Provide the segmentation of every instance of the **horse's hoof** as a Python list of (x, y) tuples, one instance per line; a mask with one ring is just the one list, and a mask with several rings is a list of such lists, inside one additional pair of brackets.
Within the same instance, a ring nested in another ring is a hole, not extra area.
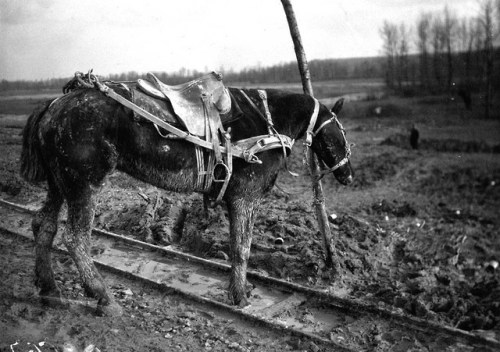
[(250, 305), (250, 304), (247, 298), (247, 295), (245, 294), (229, 293), (229, 301), (230, 299), (232, 305), (238, 306), (239, 308), (243, 308)]
[(65, 299), (64, 298), (59, 290), (52, 290), (54, 291), (46, 292), (40, 292), (39, 296), (40, 296), (41, 303), (45, 306), (51, 307), (54, 308), (68, 308), (69, 306), (69, 302)]
[(251, 295), (251, 293), (256, 286), (253, 284), (247, 281), (246, 285), (245, 286), (246, 297), (248, 297), (248, 299)]
[(243, 308), (250, 305), (250, 303), (246, 297), (243, 297), (238, 304), (239, 309), (240, 308)]
[(248, 306), (250, 304), (247, 298), (251, 298), (251, 293), (255, 286), (251, 283), (247, 281), (243, 286), (241, 290), (236, 289), (236, 285), (230, 284), (229, 288), (228, 297), (232, 304), (241, 308)]
[(100, 316), (115, 317), (123, 315), (123, 310), (121, 306), (112, 300), (110, 303), (104, 304), (98, 303), (97, 308), (97, 314)]

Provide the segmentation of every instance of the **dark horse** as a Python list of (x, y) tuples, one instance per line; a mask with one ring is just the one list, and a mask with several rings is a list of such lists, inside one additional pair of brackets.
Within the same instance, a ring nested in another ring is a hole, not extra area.
[[(194, 145), (183, 140), (162, 138), (151, 122), (135, 117), (132, 111), (95, 89), (85, 88), (75, 90), (47, 103), (32, 113), (23, 132), (23, 142), (21, 174), (31, 182), (47, 181), (48, 187), (47, 197), (43, 207), (35, 215), (32, 224), (36, 244), (35, 253), (36, 257), (35, 274), (41, 297), (60, 299), (61, 295), (54, 278), (50, 250), (57, 231), (58, 216), (63, 202), (67, 202), (68, 212), (67, 225), (63, 240), (81, 276), (86, 294), (98, 300), (97, 306), (100, 314), (121, 314), (121, 309), (109, 292), (101, 276), (96, 269), (89, 254), (90, 237), (98, 194), (108, 175), (118, 170), (163, 189), (182, 192), (196, 192), (197, 165)], [(258, 154), (262, 164), (251, 164), (235, 157), (233, 164), (233, 172), (223, 199), (227, 205), (230, 223), (230, 242), (232, 267), (229, 283), (229, 297), (233, 304), (247, 305), (246, 274), (256, 209), (261, 198), (272, 189), (286, 158), (282, 149), (278, 148)], [(315, 106), (314, 99), (306, 95), (267, 89), (269, 109), (277, 132), (297, 140), (305, 134)], [(313, 139), (312, 148), (324, 166), (333, 167), (348, 155), (349, 149), (342, 127), (339, 122), (324, 124), (335, 115), (320, 103), (319, 114), (313, 131), (320, 129)], [(224, 127), (231, 128), (232, 141), (236, 141), (254, 136), (268, 134), (267, 124), (236, 88), (229, 88), (232, 98), (239, 106), (241, 116)], [(352, 171), (349, 161), (332, 172), (340, 183), (347, 184), (352, 181)], [(216, 196), (221, 187), (220, 183), (214, 183), (207, 195)], [(253, 99), (259, 99), (257, 90), (244, 90)], [(127, 97), (126, 91), (120, 91), (121, 95)]]

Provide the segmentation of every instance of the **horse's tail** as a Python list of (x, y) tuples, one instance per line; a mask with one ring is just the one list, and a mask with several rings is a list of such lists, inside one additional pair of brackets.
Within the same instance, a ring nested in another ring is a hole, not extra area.
[(45, 113), (53, 100), (53, 98), (35, 109), (29, 117), (23, 131), (21, 161), (21, 167), (20, 172), (22, 177), (29, 182), (40, 182), (46, 180), (46, 172), (43, 163), (40, 146), (40, 141), (38, 136), (39, 122), (41, 118)]

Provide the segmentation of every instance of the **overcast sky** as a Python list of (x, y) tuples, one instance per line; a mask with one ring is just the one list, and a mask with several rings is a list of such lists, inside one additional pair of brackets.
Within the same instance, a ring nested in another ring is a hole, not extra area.
[[(0, 80), (35, 79), (70, 77), (76, 71), (86, 71), (92, 67), (95, 73), (103, 75), (132, 71), (143, 73), (149, 71), (177, 71), (182, 67), (199, 70), (238, 69), (260, 65), (264, 66), (296, 60), (286, 20), (280, 0), (25, 0), (0, 0)], [(471, 16), (478, 13), (478, 0), (292, 0), (308, 59), (359, 57), (380, 55), (382, 46), (379, 30), (384, 20), (396, 23), (405, 22), (413, 26), (421, 12), (441, 12), (446, 4), (459, 16)]]

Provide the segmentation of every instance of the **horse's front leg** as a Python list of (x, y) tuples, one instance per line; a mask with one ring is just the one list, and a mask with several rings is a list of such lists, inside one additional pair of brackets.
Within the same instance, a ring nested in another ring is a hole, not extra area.
[(245, 306), (249, 304), (247, 300), (249, 292), (247, 294), (247, 286), (246, 277), (247, 265), (249, 257), (253, 230), (256, 200), (252, 199), (236, 198), (227, 201), (230, 224), (230, 239), (231, 259), (232, 265), (229, 286), (229, 298), (234, 305)]

